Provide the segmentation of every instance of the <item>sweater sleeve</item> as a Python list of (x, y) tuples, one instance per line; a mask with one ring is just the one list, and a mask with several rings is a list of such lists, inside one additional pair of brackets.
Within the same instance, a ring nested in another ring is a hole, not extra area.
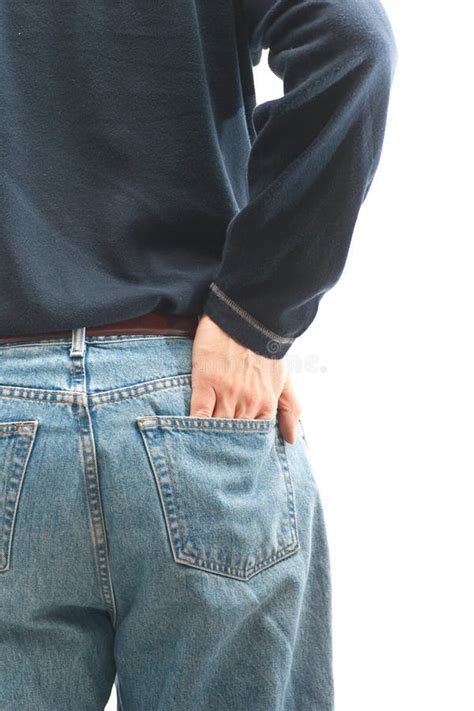
[(314, 320), (322, 295), (336, 283), (344, 267), (358, 213), (373, 180), (382, 149), (390, 91), (398, 54), (391, 25), (380, 0), (240, 0), (253, 66), (259, 62), (262, 48), (269, 49), (268, 60), (270, 68), (283, 82), (283, 96), (255, 106), (252, 116), (255, 133), (248, 159), (249, 200), (228, 225), (221, 265), (208, 292), (204, 310), (223, 330), (251, 350), (270, 358), (282, 358), (295, 340)]

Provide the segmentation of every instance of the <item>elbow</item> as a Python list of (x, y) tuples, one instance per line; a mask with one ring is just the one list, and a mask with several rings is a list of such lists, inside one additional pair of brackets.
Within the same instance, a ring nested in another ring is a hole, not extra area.
[(398, 50), (391, 22), (380, 0), (352, 0), (352, 13), (351, 41), (353, 49), (363, 57), (366, 64), (379, 71), (390, 83), (394, 74), (398, 58)]

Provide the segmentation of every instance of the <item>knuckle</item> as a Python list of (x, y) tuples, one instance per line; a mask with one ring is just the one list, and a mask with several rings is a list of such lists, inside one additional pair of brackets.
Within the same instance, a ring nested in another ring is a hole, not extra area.
[(237, 399), (238, 395), (238, 389), (235, 384), (227, 382), (226, 382), (223, 388), (223, 390), (227, 396), (230, 400), (234, 401)]
[(209, 408), (201, 407), (194, 411), (193, 416), (198, 417), (205, 417), (207, 418), (212, 416), (212, 412)]
[(244, 398), (244, 403), (246, 408), (253, 410), (257, 408), (259, 404), (259, 400), (257, 396), (253, 393), (251, 393)]
[(211, 382), (207, 374), (193, 370), (192, 373), (192, 390), (196, 392), (197, 391), (201, 392), (209, 390), (211, 386)]
[(230, 380), (222, 373), (217, 373), (213, 376), (212, 383), (214, 388), (220, 393), (231, 399), (234, 398), (237, 392), (237, 387), (235, 383)]
[(215, 371), (208, 374), (208, 378), (209, 382), (216, 386), (221, 387), (224, 381), (224, 376), (222, 372), (218, 371)]

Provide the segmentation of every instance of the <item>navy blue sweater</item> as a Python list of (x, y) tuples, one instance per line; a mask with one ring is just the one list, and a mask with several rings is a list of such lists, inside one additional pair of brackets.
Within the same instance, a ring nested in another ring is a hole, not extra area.
[[(313, 321), (322, 295), (335, 284), (343, 269), (357, 216), (379, 161), (397, 52), (391, 25), (380, 0), (60, 0), (0, 0), (0, 335), (13, 335), (97, 325), (141, 315), (157, 308), (167, 313), (186, 314), (206, 313), (237, 341), (268, 357), (282, 358), (292, 343)], [(257, 105), (252, 70), (268, 47), (270, 69), (284, 81), (284, 96)]]

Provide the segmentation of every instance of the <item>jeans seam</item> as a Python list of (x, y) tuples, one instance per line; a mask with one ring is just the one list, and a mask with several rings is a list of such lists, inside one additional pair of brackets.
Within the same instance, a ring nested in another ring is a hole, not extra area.
[[(184, 374), (177, 376), (167, 376), (165, 378), (109, 390), (87, 393), (91, 407), (129, 399), (133, 397), (140, 397), (149, 393), (174, 390), (189, 386), (191, 379), (191, 374)], [(4, 385), (0, 387), (0, 397), (45, 402), (49, 404), (60, 404), (71, 405), (82, 401), (84, 396), (83, 392), (71, 390), (60, 390), (36, 388), (29, 388), (24, 386)], [(177, 379), (184, 382), (176, 383)], [(171, 385), (165, 385), (168, 381)]]
[[(7, 525), (4, 520), (0, 521), (1, 525), (0, 527), (1, 539), (0, 544), (2, 548), (2, 558), (4, 558), (4, 563), (0, 564), (0, 572), (5, 572), (10, 569), (11, 555), (17, 512), (24, 481), (30, 458), (31, 453), (36, 437), (39, 420), (31, 421), (32, 420), (22, 423), (32, 425), (33, 421), (34, 425), (29, 427), (29, 433), (24, 433), (26, 436), (19, 435), (15, 437), (14, 446), (14, 451), (17, 452), (19, 443), (21, 446), (21, 454), (17, 456), (24, 457), (20, 469), (20, 475), (15, 490), (15, 504), (10, 521)], [(12, 471), (9, 477), (7, 477), (6, 490), (8, 490), (8, 485), (11, 481), (18, 467), (12, 467)], [(6, 551), (4, 556), (3, 549), (5, 539), (7, 543)]]
[(139, 426), (145, 429), (177, 429), (202, 431), (200, 430), (229, 432), (230, 431), (255, 434), (256, 432), (269, 433), (274, 427), (276, 423), (276, 418), (266, 419), (226, 418), (202, 418), (190, 416), (180, 416), (152, 415), (137, 418)]

